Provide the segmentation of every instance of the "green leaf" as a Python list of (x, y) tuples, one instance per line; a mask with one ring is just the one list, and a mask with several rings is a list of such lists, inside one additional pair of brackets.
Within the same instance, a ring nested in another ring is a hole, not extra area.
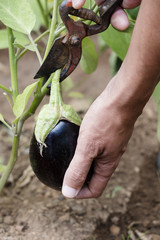
[(35, 20), (36, 20), (34, 13), (28, 1), (26, 0), (5, 0), (0, 0), (0, 20), (7, 26), (19, 32), (21, 32), (26, 34), (30, 34), (35, 24)]
[(85, 97), (84, 96), (82, 93), (76, 91), (72, 91), (67, 95), (72, 98), (77, 98), (81, 99)]
[(38, 82), (36, 82), (28, 86), (24, 89), (23, 93), (18, 95), (16, 99), (13, 107), (13, 111), (17, 119), (19, 118), (24, 111), (29, 99), (29, 98), (31, 95), (34, 89)]
[(100, 51), (100, 53), (103, 53), (105, 51), (108, 46), (109, 45), (105, 42), (107, 41), (104, 41), (104, 39), (98, 35), (98, 43)]
[(127, 12), (133, 20), (136, 20), (139, 10), (139, 7), (132, 9), (128, 9), (126, 10)]
[(19, 44), (23, 46), (30, 44), (30, 42), (28, 38), (27, 38), (25, 34), (21, 33), (22, 32), (13, 31), (13, 32), (15, 39), (14, 43), (17, 44)]
[(3, 49), (8, 48), (8, 37), (6, 29), (2, 29), (4, 30), (0, 30), (0, 49)]
[[(42, 15), (37, 1), (33, 0), (28, 0), (35, 14), (36, 18), (35, 27), (34, 25), (34, 30), (38, 30), (40, 27), (45, 25), (45, 23)], [(44, 5), (44, 0), (43, 1), (41, 0), (42, 5)]]
[(21, 48), (30, 50), (31, 51), (35, 51), (35, 46), (37, 46), (37, 44), (32, 45), (34, 44), (25, 45), (27, 46), (21, 44), (15, 43), (14, 46), (20, 48), (21, 50)]
[(66, 92), (72, 89), (74, 85), (74, 84), (71, 78), (69, 77), (68, 76), (65, 80), (65, 81), (62, 82), (61, 85), (62, 92)]
[(93, 43), (88, 36), (87, 38), (83, 39), (82, 44), (82, 57), (80, 62), (82, 70), (86, 73), (89, 74), (96, 70), (98, 62), (98, 55), (96, 51), (95, 45)]
[(121, 32), (115, 29), (110, 25), (108, 29), (99, 35), (102, 37), (102, 38), (108, 45), (118, 56), (121, 60), (124, 60), (125, 57), (128, 50), (128, 49), (130, 42), (134, 26), (134, 24), (132, 23), (130, 23), (130, 27), (126, 30), (127, 31)]
[(11, 128), (8, 123), (4, 120), (3, 116), (0, 112), (0, 121), (6, 126), (11, 129)]

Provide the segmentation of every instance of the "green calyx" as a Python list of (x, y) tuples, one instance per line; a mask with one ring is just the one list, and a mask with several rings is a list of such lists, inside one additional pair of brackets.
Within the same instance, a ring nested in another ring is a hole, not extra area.
[(45, 146), (45, 140), (48, 135), (51, 131), (57, 124), (60, 120), (64, 119), (69, 121), (79, 126), (80, 126), (81, 122), (81, 119), (74, 109), (69, 105), (64, 104), (61, 97), (60, 90), (60, 85), (59, 80), (60, 74), (60, 70), (57, 70), (53, 75), (53, 77), (51, 87), (49, 104), (44, 105), (40, 111), (39, 115), (38, 116), (35, 128), (35, 135), (37, 142), (38, 142), (44, 146)]

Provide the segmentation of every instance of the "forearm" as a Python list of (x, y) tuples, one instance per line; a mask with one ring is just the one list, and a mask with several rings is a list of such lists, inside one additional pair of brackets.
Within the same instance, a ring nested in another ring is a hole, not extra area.
[[(111, 95), (113, 99), (110, 101), (117, 101), (117, 104), (122, 106), (126, 105), (130, 110), (135, 111), (135, 116), (138, 116), (151, 95), (158, 81), (160, 73), (160, 24), (160, 17), (159, 13), (160, 9), (160, 0), (143, 0), (141, 6), (133, 34), (130, 46), (126, 57), (123, 63), (121, 68), (111, 85), (115, 85), (110, 88), (112, 92)], [(108, 95), (108, 90), (106, 92)]]

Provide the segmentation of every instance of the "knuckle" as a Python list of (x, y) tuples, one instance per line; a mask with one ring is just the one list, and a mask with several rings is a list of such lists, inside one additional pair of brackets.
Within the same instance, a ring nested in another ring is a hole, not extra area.
[(79, 148), (79, 152), (83, 155), (90, 159), (92, 159), (96, 157), (100, 151), (101, 148), (100, 145), (99, 141), (96, 140), (91, 137), (89, 138), (84, 137), (86, 136), (81, 136), (80, 140), (82, 144), (81, 143), (81, 148)]
[(76, 169), (73, 169), (73, 172), (71, 176), (70, 175), (71, 181), (74, 181), (72, 182), (76, 183), (76, 185), (79, 185), (85, 181), (85, 177), (84, 173)]

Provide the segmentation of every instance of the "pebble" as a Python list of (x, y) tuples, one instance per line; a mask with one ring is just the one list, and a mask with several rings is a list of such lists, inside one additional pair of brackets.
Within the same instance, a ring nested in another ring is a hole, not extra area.
[(154, 226), (160, 226), (160, 220), (154, 220), (153, 223)]
[(12, 225), (14, 222), (13, 218), (10, 216), (5, 216), (3, 220), (4, 223), (10, 225)]
[(111, 234), (115, 236), (119, 235), (120, 231), (120, 227), (116, 226), (117, 225), (112, 225), (110, 228), (110, 230)]
[(119, 221), (119, 217), (117, 216), (115, 216), (111, 218), (112, 223), (117, 224)]
[(72, 209), (76, 215), (81, 216), (85, 215), (86, 212), (83, 206), (79, 204), (72, 206)]
[(22, 232), (24, 227), (23, 225), (18, 225), (14, 228), (19, 232)]
[(66, 214), (60, 217), (59, 217), (58, 221), (61, 223), (66, 222), (64, 221), (69, 221), (70, 219), (70, 215), (71, 214), (67, 213)]

